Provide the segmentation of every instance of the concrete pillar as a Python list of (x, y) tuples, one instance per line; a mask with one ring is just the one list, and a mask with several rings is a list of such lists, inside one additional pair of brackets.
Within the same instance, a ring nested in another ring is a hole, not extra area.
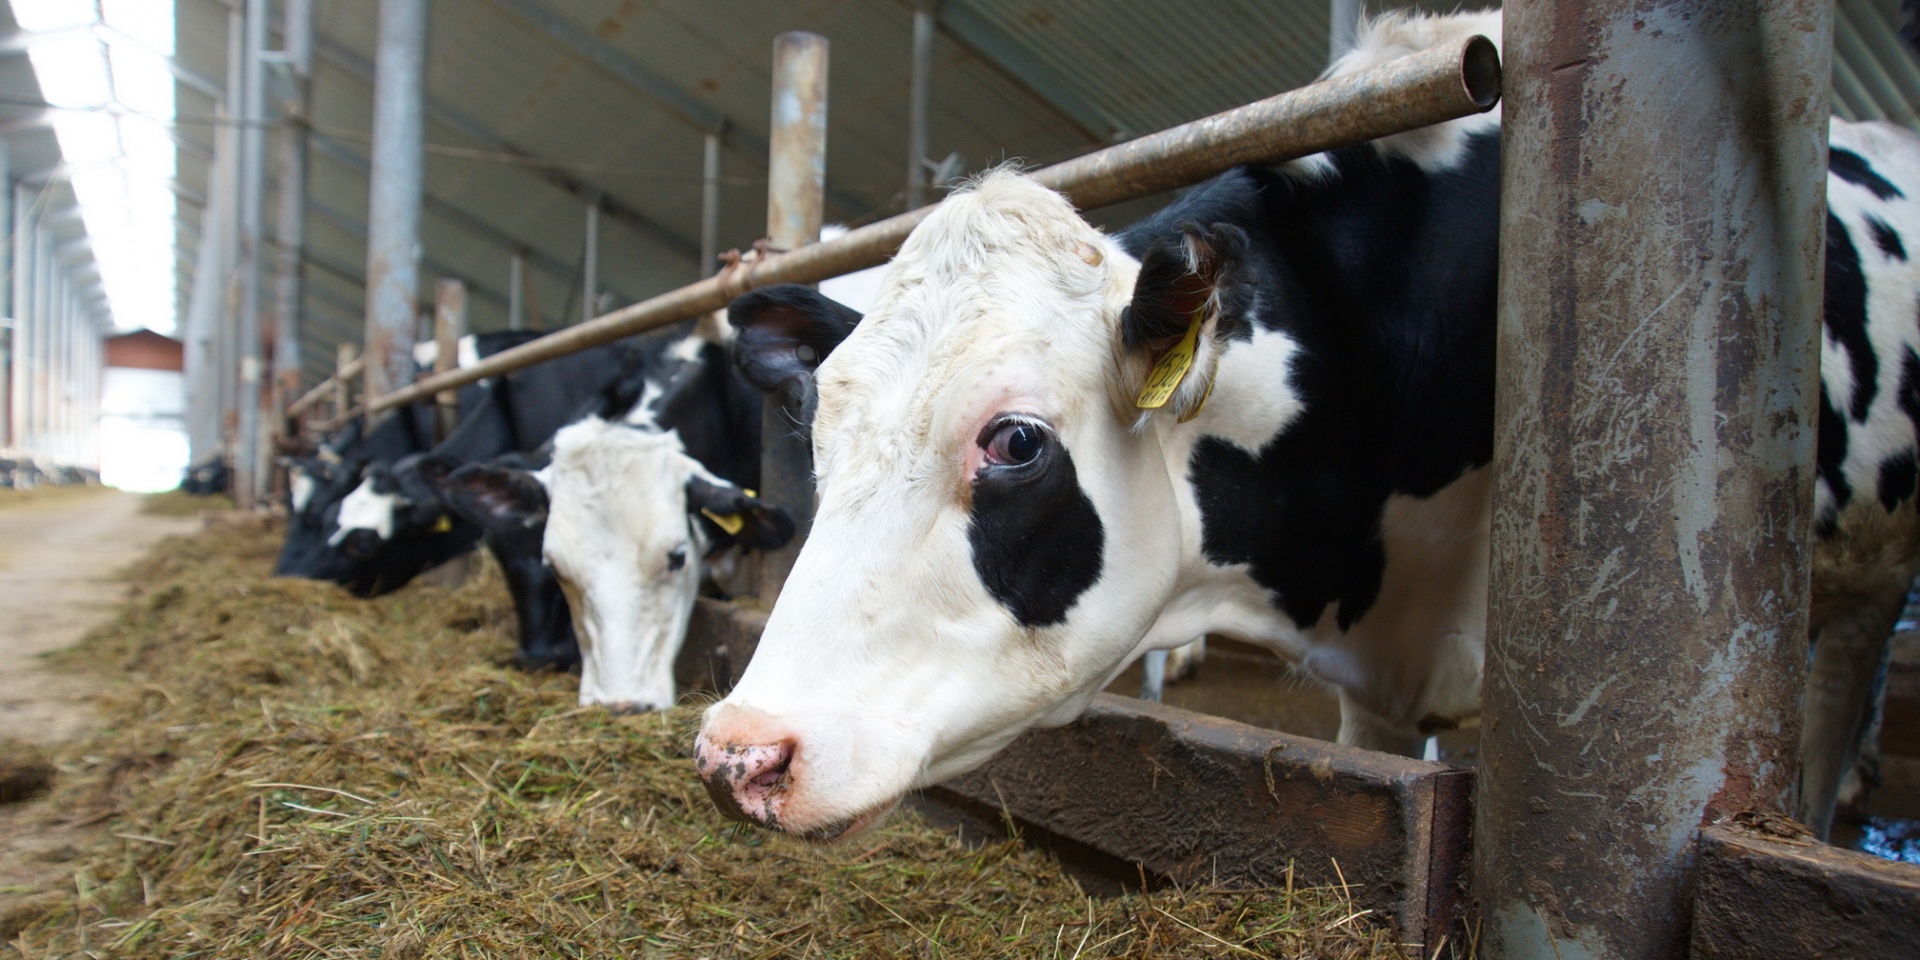
[(1480, 954), (1490, 960), (1683, 957), (1689, 929), (1693, 839), (1700, 825), (1748, 809), (1788, 814), (1796, 782), (1798, 703), (1806, 654), (1832, 6), (1821, 0), (1590, 0), (1583, 4), (1510, 4), (1506, 14), (1497, 409), (1489, 625), (1473, 875), (1481, 916)]
[[(805, 32), (787, 32), (775, 37), (768, 200), (768, 236), (773, 249), (792, 250), (818, 241), (823, 217), (829, 46), (827, 38)], [(794, 422), (798, 412), (787, 409), (771, 394), (764, 401), (762, 446), (761, 497), (785, 509), (794, 520), (798, 531), (788, 547), (762, 554), (758, 591), (763, 602), (773, 603), (809, 530), (814, 509), (810, 452), (805, 442), (781, 426)]]
[(252, 509), (263, 489), (261, 426), (262, 381), (265, 370), (260, 302), (265, 257), (263, 219), (265, 168), (265, 43), (267, 32), (268, 0), (246, 0), (245, 41), (240, 115), (245, 122), (240, 131), (239, 172), (240, 238), (240, 296), (237, 314), (238, 351), (240, 365), (236, 445), (233, 474), (236, 503), (240, 509)]
[(376, 62), (376, 81), (370, 191), (364, 389), (370, 398), (412, 381), (420, 254), (419, 225), (422, 194), (422, 150), (427, 8), (426, 0), (381, 0)]

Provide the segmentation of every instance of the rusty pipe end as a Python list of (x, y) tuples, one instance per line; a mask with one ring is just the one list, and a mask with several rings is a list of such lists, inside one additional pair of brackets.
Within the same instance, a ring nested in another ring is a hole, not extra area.
[(1461, 50), (1460, 73), (1464, 91), (1481, 112), (1489, 111), (1500, 101), (1502, 81), (1502, 67), (1498, 50), (1493, 41), (1483, 35), (1476, 35), (1467, 40)]

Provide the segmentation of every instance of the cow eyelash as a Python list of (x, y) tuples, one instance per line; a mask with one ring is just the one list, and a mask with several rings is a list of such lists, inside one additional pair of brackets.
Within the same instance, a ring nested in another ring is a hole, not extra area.
[(982, 431), (977, 441), (985, 453), (983, 469), (1025, 470), (1043, 462), (1052, 437), (1051, 431), (1044, 422), (1031, 417), (1014, 415), (1005, 415), (994, 418)]

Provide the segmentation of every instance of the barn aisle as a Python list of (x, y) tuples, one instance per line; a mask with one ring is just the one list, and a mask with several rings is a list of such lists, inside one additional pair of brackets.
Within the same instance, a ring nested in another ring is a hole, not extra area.
[(96, 678), (46, 669), (40, 654), (75, 644), (89, 629), (106, 620), (125, 591), (115, 573), (164, 536), (190, 532), (200, 525), (196, 518), (149, 515), (140, 510), (145, 496), (106, 489), (80, 491), (52, 490), (50, 496), (0, 502), (0, 735), (44, 744), (71, 739), (83, 730), (89, 715), (85, 701)]

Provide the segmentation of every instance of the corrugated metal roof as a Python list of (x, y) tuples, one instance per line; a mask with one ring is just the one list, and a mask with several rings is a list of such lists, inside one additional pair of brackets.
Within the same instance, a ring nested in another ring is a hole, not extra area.
[[(586, 195), (604, 194), (611, 210), (602, 220), (601, 278), (618, 303), (657, 293), (696, 278), (702, 136), (714, 121), (727, 123), (721, 247), (748, 245), (763, 232), (771, 48), (776, 33), (797, 28), (821, 33), (832, 42), (828, 169), (831, 219), (860, 222), (898, 212), (903, 201), (912, 0), (742, 0), (722, 5), (696, 0), (435, 0), (431, 5), (423, 278), (447, 272), (469, 279), (472, 326), (483, 331), (504, 326), (508, 260), (516, 246), (531, 253), (530, 296), (548, 322), (576, 320)], [(958, 153), (970, 172), (1014, 157), (1045, 164), (1310, 82), (1327, 61), (1328, 0), (941, 0), (934, 58), (930, 154)], [(310, 381), (323, 375), (341, 338), (358, 339), (367, 196), (365, 176), (377, 0), (316, 0), (319, 38), (314, 77), (304, 349)], [(1895, 32), (1898, 0), (1839, 0), (1836, 30), (1835, 113), (1920, 126), (1920, 62)], [(178, 61), (188, 69), (223, 84), (230, 0), (178, 0)], [(183, 83), (178, 89), (181, 137), (202, 150), (214, 144), (215, 99)], [(44, 168), (54, 160), (51, 135), (30, 131), (9, 135), (16, 170)], [(179, 181), (189, 194), (208, 193), (205, 155), (181, 154)], [(24, 57), (0, 58), (0, 91), (34, 91)], [(202, 209), (183, 202), (181, 240), (190, 262)], [(1147, 201), (1100, 213), (1099, 219), (1121, 223), (1154, 205)], [(1370, 7), (1451, 10), (1451, 2), (1388, 3)]]

